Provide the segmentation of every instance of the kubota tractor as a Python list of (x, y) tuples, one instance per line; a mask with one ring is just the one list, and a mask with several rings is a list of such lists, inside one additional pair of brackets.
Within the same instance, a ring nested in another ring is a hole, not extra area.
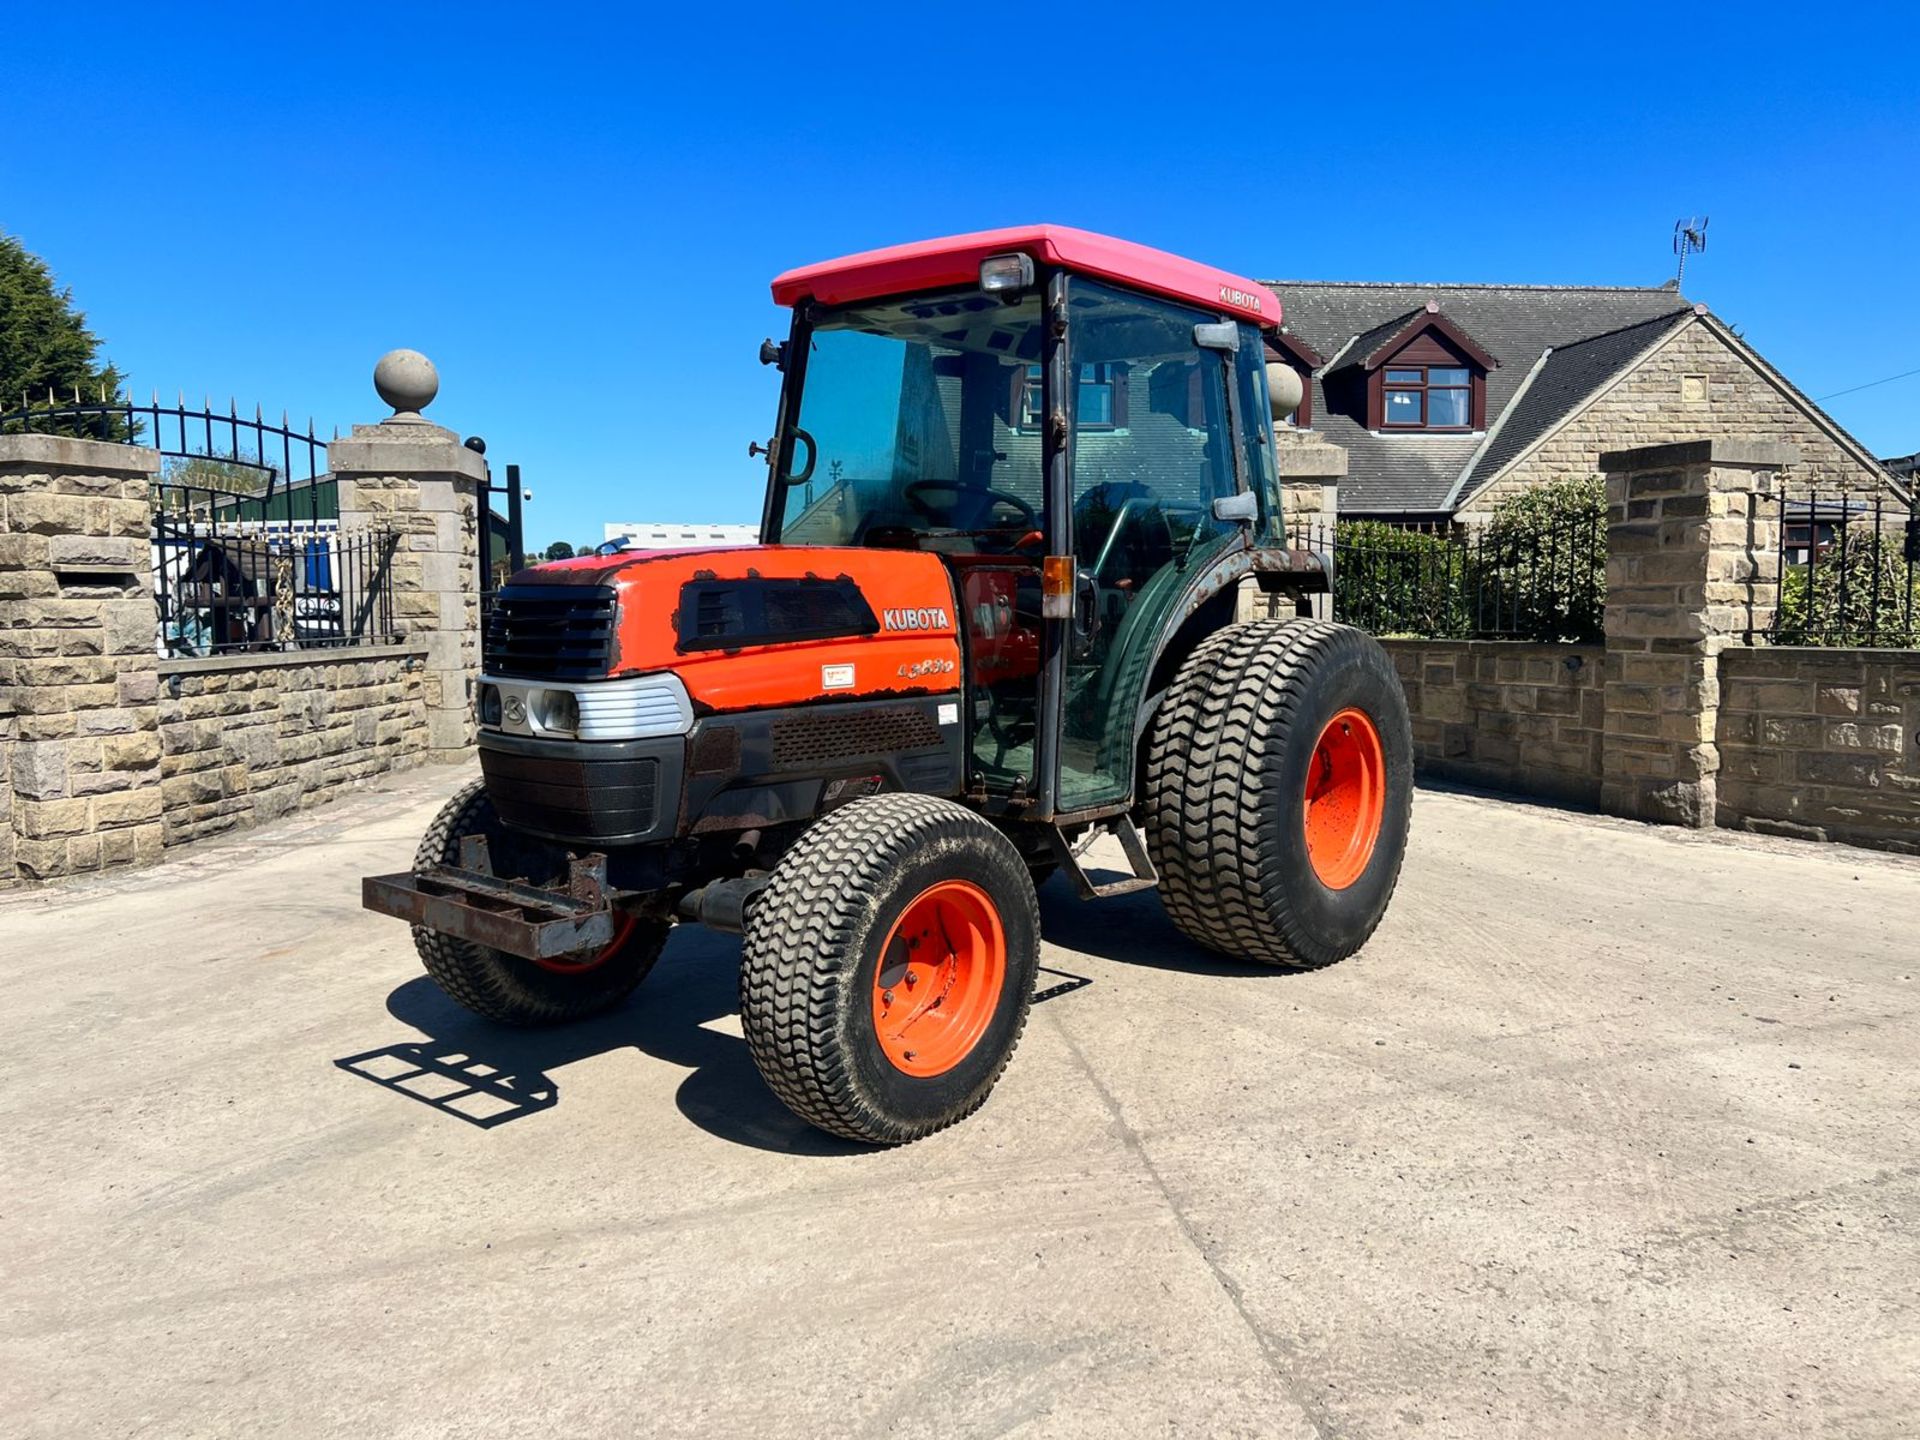
[[(1088, 899), (1157, 885), (1173, 923), (1200, 945), (1255, 964), (1324, 967), (1362, 946), (1388, 906), (1406, 844), (1412, 763), (1408, 715), (1391, 663), (1367, 635), (1308, 615), (1330, 578), (1321, 556), (1285, 545), (1271, 416), (1297, 400), (1292, 372), (1266, 367), (1262, 333), (1280, 324), (1279, 300), (1262, 285), (1160, 252), (1073, 229), (1041, 225), (885, 249), (787, 272), (772, 284), (792, 331), (760, 354), (784, 376), (769, 465), (760, 547), (586, 556), (517, 573), (488, 614), (477, 700), (482, 779), (455, 795), (424, 837), (411, 873), (367, 879), (365, 904), (409, 921), (425, 968), (455, 1000), (509, 1025), (571, 1020), (617, 1006), (647, 975), (674, 924), (693, 921), (742, 933), (741, 1023), (755, 1063), (779, 1098), (814, 1126), (865, 1142), (903, 1143), (955, 1122), (983, 1104), (1022, 1034), (1041, 946), (1034, 884), (1058, 867)], [(1082, 865), (1098, 833), (1118, 838), (1132, 877), (1099, 884)], [(1249, 576), (1296, 616), (1235, 624), (1236, 594)]]

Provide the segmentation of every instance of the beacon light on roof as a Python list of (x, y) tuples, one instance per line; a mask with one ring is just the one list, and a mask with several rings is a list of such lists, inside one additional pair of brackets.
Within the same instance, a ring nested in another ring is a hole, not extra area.
[(980, 264), (980, 289), (987, 293), (1017, 293), (1031, 286), (1035, 279), (1035, 267), (1031, 256), (1021, 253), (987, 257)]

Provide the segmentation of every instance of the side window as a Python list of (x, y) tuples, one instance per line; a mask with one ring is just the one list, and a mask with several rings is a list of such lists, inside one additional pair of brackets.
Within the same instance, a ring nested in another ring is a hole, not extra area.
[(1070, 291), (1072, 346), (1080, 376), (1071, 438), (1076, 557), (1099, 587), (1134, 594), (1165, 566), (1184, 561), (1196, 545), (1221, 527), (1212, 517), (1211, 501), (1235, 490), (1224, 402), (1225, 373), (1219, 352), (1198, 350), (1193, 341), (1194, 323), (1213, 318), (1176, 305), (1129, 294), (1076, 277)]

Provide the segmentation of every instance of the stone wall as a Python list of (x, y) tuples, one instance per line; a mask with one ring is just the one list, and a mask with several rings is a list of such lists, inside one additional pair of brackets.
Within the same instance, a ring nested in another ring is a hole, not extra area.
[(154, 626), (147, 487), (160, 459), (153, 449), (62, 437), (19, 435), (0, 437), (0, 732), (6, 740), (5, 851), (0, 857), (0, 885), (157, 857), (161, 847), (161, 798), (156, 743)]
[(1793, 447), (1800, 456), (1791, 476), (1795, 489), (1871, 492), (1884, 486), (1884, 476), (1837, 441), (1786, 388), (1730, 345), (1704, 317), (1682, 324), (1663, 344), (1591, 406), (1521, 459), (1505, 478), (1467, 498), (1458, 513), (1461, 519), (1486, 519), (1503, 496), (1547, 481), (1594, 476), (1602, 452), (1698, 440), (1746, 441), (1757, 437)]
[(428, 730), (424, 688), (426, 648), (414, 645), (167, 660), (159, 663), (160, 687), (155, 757), (159, 765), (164, 842), (172, 845), (251, 825), (324, 802), (345, 786), (420, 763), (428, 753)]
[[(388, 355), (381, 367), (390, 383), (398, 357), (406, 384), (375, 383), (397, 414), (333, 444), (329, 456), (347, 526), (394, 530), (400, 539), (387, 578), (398, 644), (160, 660), (150, 510), (161, 457), (151, 448), (39, 435), (0, 435), (0, 888), (158, 858), (165, 846), (251, 825), (324, 800), (345, 785), (429, 758), (460, 760), (472, 735), (471, 688), (478, 661), (480, 504), (487, 473), (480, 455), (418, 413), (434, 392), (425, 358)], [(384, 624), (361, 632), (391, 641)], [(369, 597), (381, 577), (367, 576)]]
[(1605, 652), (1601, 647), (1501, 641), (1385, 640), (1406, 694), (1411, 715), (1417, 767), (1421, 773), (1576, 805), (1596, 805), (1601, 793)]
[(1829, 839), (1920, 855), (1920, 651), (1758, 647), (1724, 650), (1720, 656), (1718, 824), (1815, 839)]
[(1463, 641), (1387, 641), (1412, 710), (1417, 758), (1421, 770), (1499, 789), (1592, 805), (1623, 816), (1700, 827), (1720, 825), (1920, 853), (1920, 651), (1791, 648), (1747, 643), (1767, 630), (1778, 600), (1777, 527), (1767, 495), (1798, 467), (1789, 446), (1715, 439), (1640, 448), (1599, 458), (1608, 485), (1609, 537), (1604, 648)]

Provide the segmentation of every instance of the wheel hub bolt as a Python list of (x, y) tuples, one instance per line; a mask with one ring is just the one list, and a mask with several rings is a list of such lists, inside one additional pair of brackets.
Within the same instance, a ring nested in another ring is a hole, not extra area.
[(890, 988), (882, 992), (883, 1003), (889, 1005), (893, 1003), (894, 997), (894, 993)]
[(914, 987), (917, 981), (915, 973), (908, 969), (905, 978), (905, 984), (910, 989)]

